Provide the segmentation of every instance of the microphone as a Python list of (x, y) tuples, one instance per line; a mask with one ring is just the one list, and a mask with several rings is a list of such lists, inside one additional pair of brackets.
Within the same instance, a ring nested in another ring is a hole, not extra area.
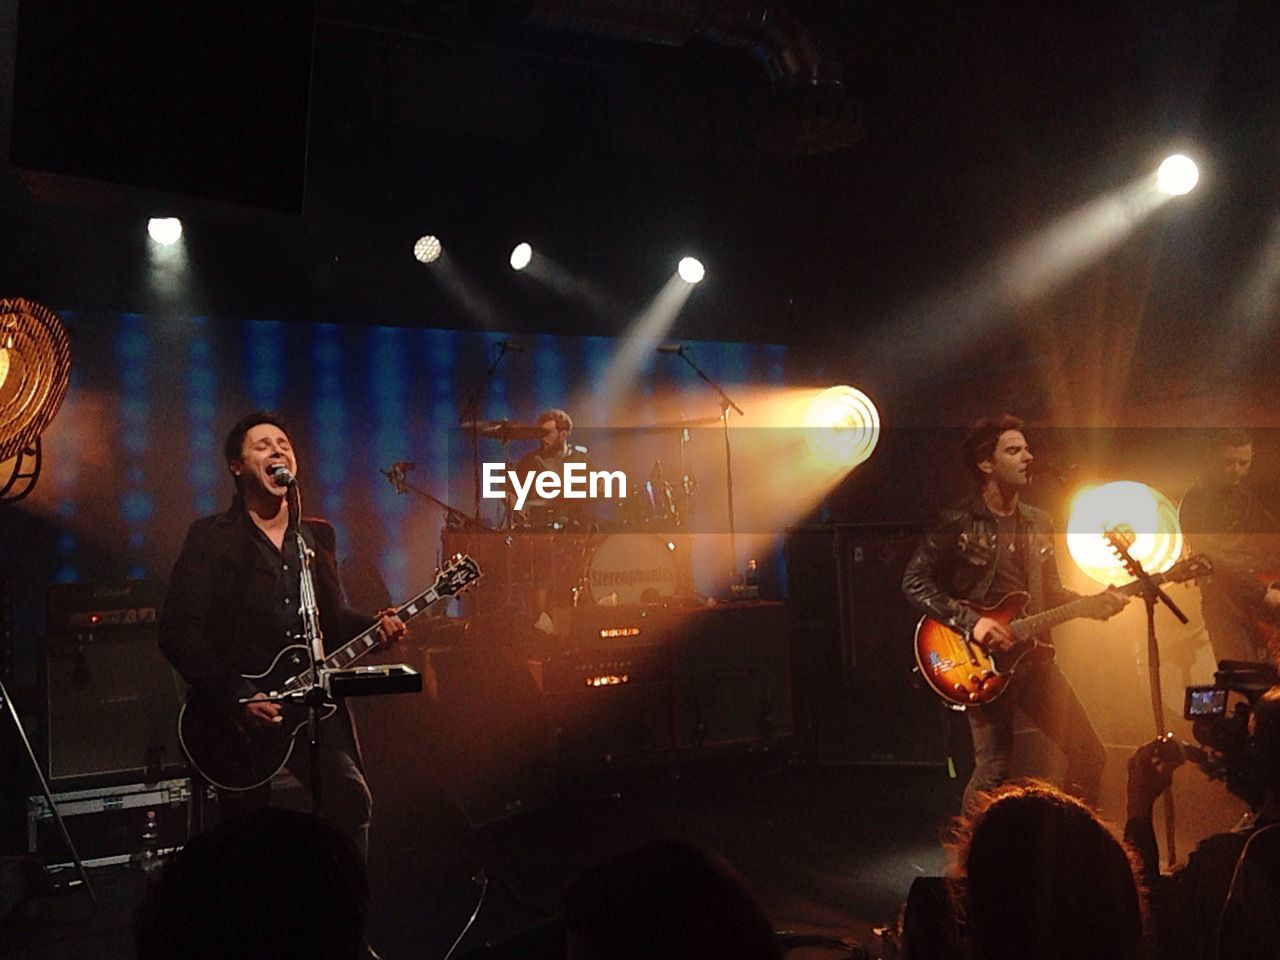
[(658, 353), (678, 354), (682, 354), (686, 349), (683, 344), (668, 343), (658, 345), (656, 349)]
[(401, 461), (393, 464), (391, 468), (394, 471), (401, 473), (407, 473), (415, 469), (417, 465), (413, 462), (405, 461)]
[(294, 484), (295, 478), (293, 474), (282, 464), (278, 464), (268, 470), (270, 478), (277, 484), (281, 486), (289, 486)]
[(498, 346), (508, 351), (515, 352), (525, 352), (527, 348), (524, 344), (514, 341), (501, 341)]

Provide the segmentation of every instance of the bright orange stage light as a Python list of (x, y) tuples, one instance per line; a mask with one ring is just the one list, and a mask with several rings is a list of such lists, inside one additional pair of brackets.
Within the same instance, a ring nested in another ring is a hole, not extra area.
[(880, 429), (879, 413), (874, 403), (866, 394), (850, 386), (840, 385), (823, 390), (810, 401), (804, 417), (805, 439), (812, 456), (823, 465), (852, 468), (866, 461), (872, 454), (878, 442)]
[(1102, 584), (1122, 584), (1132, 579), (1112, 551), (1104, 535), (1109, 529), (1133, 534), (1135, 539), (1129, 550), (1148, 572), (1164, 572), (1174, 565), (1183, 553), (1183, 538), (1176, 509), (1168, 497), (1146, 484), (1132, 481), (1116, 481), (1084, 489), (1073, 499), (1067, 526), (1067, 548), (1077, 564), (1089, 577)]

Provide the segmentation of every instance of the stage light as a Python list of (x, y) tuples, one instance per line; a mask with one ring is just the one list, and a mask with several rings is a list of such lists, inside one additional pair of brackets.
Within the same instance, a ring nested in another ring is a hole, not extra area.
[(1135, 537), (1129, 552), (1150, 573), (1167, 571), (1180, 557), (1183, 550), (1183, 538), (1175, 506), (1166, 496), (1146, 484), (1130, 481), (1117, 481), (1085, 489), (1076, 495), (1071, 506), (1067, 528), (1067, 548), (1079, 567), (1093, 580), (1108, 585), (1125, 583), (1132, 579), (1112, 550), (1104, 534), (1110, 530), (1117, 530)]
[(830, 466), (852, 468), (864, 462), (870, 457), (878, 442), (880, 426), (879, 414), (875, 405), (867, 395), (853, 387), (841, 385), (828, 388), (818, 393), (809, 403), (804, 416), (805, 439), (810, 451), (818, 461)]
[(705, 275), (705, 268), (700, 261), (692, 257), (684, 257), (679, 262), (677, 270), (678, 274), (686, 283), (695, 284), (701, 281)]
[(1159, 165), (1156, 177), (1157, 188), (1163, 193), (1173, 196), (1183, 195), (1191, 191), (1197, 184), (1199, 176), (1197, 165), (1189, 158), (1181, 154), (1175, 154), (1168, 157)]
[(0, 330), (0, 388), (2, 388), (8, 376), (10, 365), (10, 352), (13, 348), (14, 344), (13, 335), (11, 331)]
[(442, 245), (439, 239), (432, 235), (424, 235), (415, 242), (413, 249), (413, 256), (421, 263), (428, 264), (437, 260), (442, 252)]
[(180, 240), (182, 236), (182, 225), (180, 220), (176, 218), (151, 218), (148, 223), (148, 233), (152, 241), (162, 246), (171, 246)]
[(510, 264), (513, 269), (519, 271), (528, 266), (531, 261), (533, 252), (530, 244), (526, 242), (522, 242), (515, 247), (510, 256)]

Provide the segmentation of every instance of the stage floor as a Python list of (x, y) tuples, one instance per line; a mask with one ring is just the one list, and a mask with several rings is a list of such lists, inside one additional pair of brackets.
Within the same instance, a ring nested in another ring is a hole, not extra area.
[[(957, 806), (960, 788), (940, 768), (818, 767), (770, 755), (726, 759), (686, 766), (648, 767), (565, 782), (536, 807), (475, 830), (450, 800), (427, 791), (412, 797), (391, 790), (379, 797), (371, 846), (374, 945), (386, 960), (436, 960), (444, 956), (473, 910), (480, 889), (473, 879), (482, 869), (490, 880), (485, 905), (456, 956), (520, 931), (555, 912), (560, 890), (588, 864), (654, 837), (675, 836), (697, 840), (720, 852), (744, 874), (778, 927), (857, 940), (878, 951), (872, 927), (894, 919), (914, 876), (937, 873), (944, 863), (938, 833)], [(128, 927), (139, 883), (128, 871), (112, 867), (97, 875), (103, 906), (87, 924), (82, 894), (40, 903), (32, 917), (10, 915), (0, 933), (0, 955), (57, 960), (90, 956), (110, 960), (133, 957)]]

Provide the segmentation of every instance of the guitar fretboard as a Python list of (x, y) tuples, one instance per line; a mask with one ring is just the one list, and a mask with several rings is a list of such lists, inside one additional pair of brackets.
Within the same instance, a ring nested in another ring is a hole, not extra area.
[[(325, 659), (323, 665), (327, 669), (341, 669), (349, 666), (379, 644), (378, 631), (379, 624), (375, 623)], [(442, 597), (434, 585), (396, 610), (396, 614), (401, 620), (406, 622), (424, 611)]]
[[(1046, 611), (1017, 619), (1010, 624), (1016, 639), (1022, 641), (1075, 618), (1086, 616), (1096, 607), (1098, 597), (1096, 595), (1082, 597)], [(1142, 581), (1136, 580), (1117, 588), (1116, 592), (1124, 596), (1132, 596), (1142, 590)], [(1153, 574), (1150, 579), (1158, 586), (1167, 580), (1165, 574)]]

